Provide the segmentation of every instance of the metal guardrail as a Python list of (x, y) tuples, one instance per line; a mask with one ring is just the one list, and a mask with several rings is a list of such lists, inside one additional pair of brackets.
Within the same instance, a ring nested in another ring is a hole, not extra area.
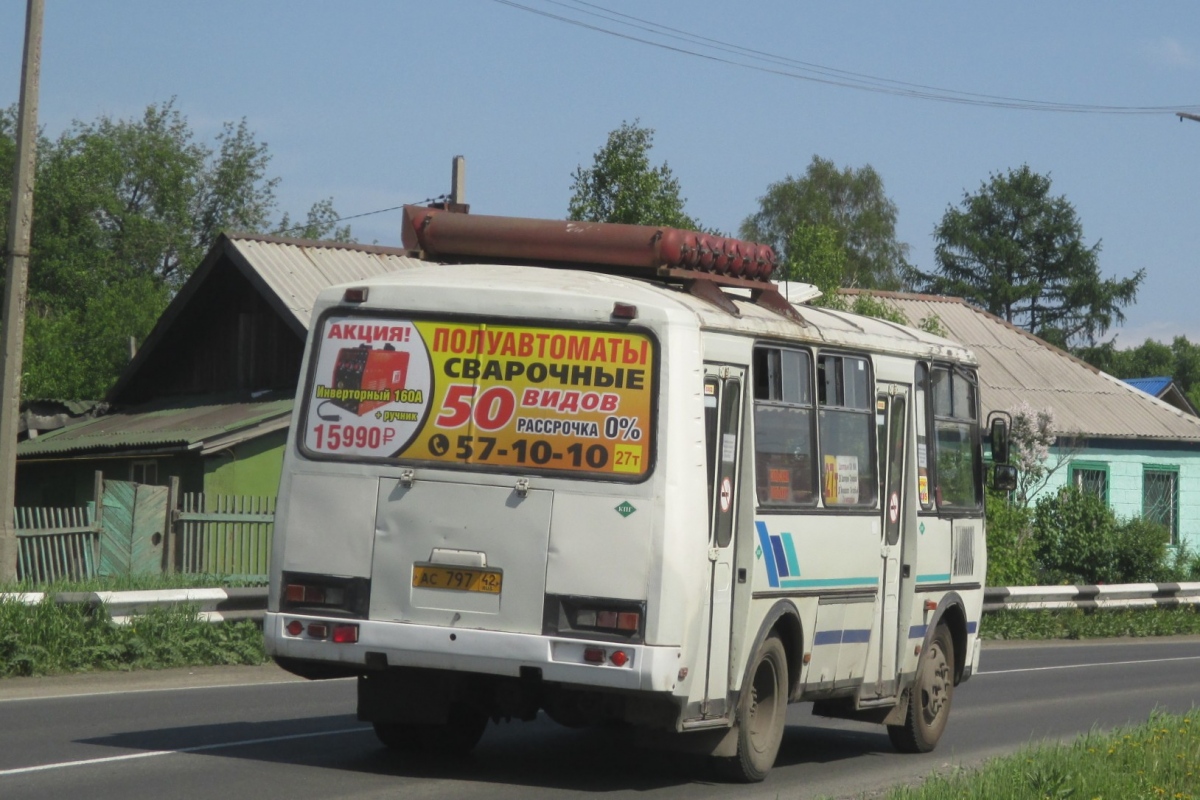
[[(180, 589), (112, 592), (66, 592), (53, 595), (54, 601), (59, 604), (76, 603), (86, 604), (94, 610), (104, 606), (116, 624), (127, 624), (131, 617), (146, 613), (153, 608), (166, 608), (185, 605), (195, 606), (200, 617), (210, 622), (245, 620), (262, 621), (266, 612), (268, 588), (263, 587)], [(15, 594), (0, 594), (0, 600), (36, 604), (47, 598), (45, 593), (31, 592)]]
[[(993, 587), (985, 589), (983, 611), (987, 613), (1007, 609), (1059, 609), (1136, 608), (1187, 605), (1200, 605), (1200, 582), (1183, 583), (1149, 583), (1116, 585)], [(268, 589), (264, 587), (184, 589), (142, 591), (57, 593), (54, 597), (55, 603), (84, 603), (93, 608), (105, 607), (115, 623), (124, 624), (134, 615), (147, 613), (151, 608), (184, 605), (195, 605), (201, 618), (214, 622), (249, 619), (262, 622), (266, 610)], [(43, 593), (32, 592), (15, 594), (0, 594), (0, 600), (37, 604), (47, 596)]]
[(991, 587), (985, 589), (983, 612), (991, 612), (1006, 609), (1057, 609), (1136, 608), (1200, 604), (1200, 582), (1182, 583), (1155, 583), (1061, 586)]

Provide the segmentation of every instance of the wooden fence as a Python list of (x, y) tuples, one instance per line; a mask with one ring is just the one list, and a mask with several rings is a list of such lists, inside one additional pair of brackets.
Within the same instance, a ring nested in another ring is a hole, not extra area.
[(182, 509), (176, 513), (175, 533), (178, 544), (178, 565), (181, 572), (221, 575), (266, 575), (270, 558), (275, 506), (275, 497), (259, 497), (187, 493), (182, 495)]
[(18, 543), (18, 579), (34, 583), (47, 583), (66, 580), (77, 580), (94, 577), (99, 560), (100, 528), (95, 523), (94, 504), (86, 507), (48, 508), (35, 508), (27, 507), (15, 509), (15, 524)]
[[(276, 498), (171, 492), (172, 501), (158, 530), (166, 532), (164, 545), (150, 570), (230, 576), (265, 577), (268, 573)], [(128, 547), (128, 537), (142, 534), (132, 531), (117, 530), (107, 514), (96, 515), (94, 502), (86, 507), (58, 508), (16, 508), (15, 518), (18, 541), (18, 579), (33, 584), (92, 578), (101, 574), (101, 552)], [(110, 558), (104, 574), (129, 567), (116, 566)], [(162, 519), (162, 505), (154, 515)], [(144, 564), (138, 572), (147, 571)]]

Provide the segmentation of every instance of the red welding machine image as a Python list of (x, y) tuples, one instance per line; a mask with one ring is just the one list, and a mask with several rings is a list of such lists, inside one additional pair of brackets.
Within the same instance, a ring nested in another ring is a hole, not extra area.
[(367, 392), (388, 392), (388, 399), (340, 399), (331, 401), (336, 405), (360, 416), (388, 403), (396, 390), (404, 390), (409, 362), (409, 353), (405, 351), (396, 351), (390, 344), (379, 350), (372, 349), (369, 345), (362, 345), (356, 348), (344, 348), (340, 350), (334, 368), (334, 386), (339, 389), (359, 390)]

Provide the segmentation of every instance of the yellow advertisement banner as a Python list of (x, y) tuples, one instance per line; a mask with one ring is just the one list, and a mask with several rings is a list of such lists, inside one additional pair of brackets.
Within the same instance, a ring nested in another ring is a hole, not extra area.
[(304, 443), (309, 450), (321, 453), (450, 462), (462, 464), (575, 471), (638, 477), (649, 468), (655, 346), (649, 336), (640, 332), (567, 329), (418, 320), (367, 320), (357, 317), (332, 317), (325, 320), (309, 402)]

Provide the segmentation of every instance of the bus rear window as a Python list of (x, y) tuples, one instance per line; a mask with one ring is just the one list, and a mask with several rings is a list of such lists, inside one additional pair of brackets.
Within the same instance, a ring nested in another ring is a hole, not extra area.
[(440, 320), (372, 317), (334, 313), (323, 317), (317, 332), (304, 401), (302, 448), (309, 456), (428, 463), (523, 472), (543, 470), (639, 481), (648, 474), (652, 461), (656, 344), (649, 334), (631, 329), (588, 330)]

